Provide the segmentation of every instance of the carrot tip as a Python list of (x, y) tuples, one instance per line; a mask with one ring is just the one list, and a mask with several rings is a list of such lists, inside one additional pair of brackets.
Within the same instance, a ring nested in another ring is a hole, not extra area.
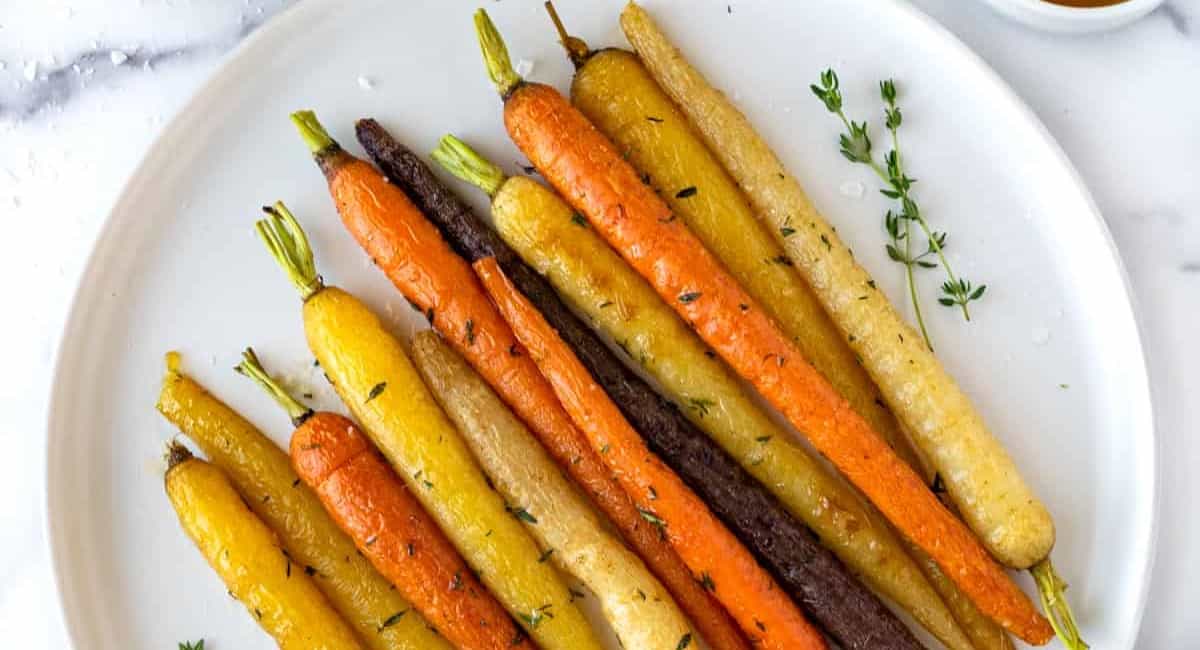
[(506, 97), (522, 80), (513, 68), (506, 45), (494, 24), (485, 10), (481, 8), (474, 13), (474, 20), (477, 36), (488, 71), (489, 77), (496, 87), (501, 96)]
[(192, 453), (181, 443), (177, 440), (173, 439), (167, 443), (164, 456), (168, 465), (168, 469), (172, 468), (194, 457)]

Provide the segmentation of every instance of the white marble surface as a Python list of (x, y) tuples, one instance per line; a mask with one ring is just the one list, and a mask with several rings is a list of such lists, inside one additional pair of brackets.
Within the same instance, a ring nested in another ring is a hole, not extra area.
[[(284, 0), (0, 0), (0, 274), (5, 280), (0, 322), (6, 368), (0, 375), (0, 435), (6, 444), (0, 467), (0, 646), (30, 648), (67, 648), (58, 613), (43, 527), (45, 408), (54, 349), (73, 288), (93, 238), (123, 182), (163, 124), (240, 39), (281, 9)], [(1135, 287), (1154, 385), (1161, 454), (1161, 531), (1148, 608), (1138, 648), (1200, 648), (1200, 618), (1194, 611), (1200, 567), (1194, 548), (1200, 547), (1200, 521), (1193, 502), (1200, 496), (1200, 428), (1186, 409), (1188, 399), (1200, 392), (1200, 200), (1200, 185), (1192, 158), (1200, 148), (1200, 1), (1172, 0), (1145, 20), (1117, 33), (1082, 37), (1049, 36), (1006, 22), (971, 0), (916, 0), (987, 60), (1038, 113), (1082, 173), (1115, 235)]]

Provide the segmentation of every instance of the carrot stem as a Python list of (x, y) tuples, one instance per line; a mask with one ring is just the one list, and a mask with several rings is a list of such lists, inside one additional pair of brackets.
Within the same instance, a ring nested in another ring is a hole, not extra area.
[(248, 347), (243, 351), (243, 360), (234, 368), (236, 372), (249, 378), (266, 391), (287, 413), (294, 427), (299, 427), (315, 413), (312, 409), (304, 405), (294, 398), (277, 382), (270, 375), (263, 366), (252, 348)]
[(283, 270), (301, 295), (303, 300), (308, 299), (325, 287), (316, 270), (313, 253), (308, 238), (292, 214), (280, 200), (272, 206), (262, 208), (269, 216), (256, 222), (255, 227), (256, 231), (267, 247), (271, 255)]
[(506, 176), (498, 166), (484, 158), (455, 136), (447, 134), (440, 139), (438, 147), (431, 152), (432, 159), (453, 175), (482, 189), (489, 197), (494, 196), (506, 180)]
[(582, 66), (593, 53), (585, 41), (568, 33), (552, 2), (548, 0), (543, 4), (550, 17), (559, 36), (560, 43), (564, 48), (570, 60), (577, 69)]
[(474, 21), (478, 38), (488, 71), (488, 75), (502, 97), (507, 97), (523, 80), (515, 71), (512, 65), (507, 48), (497, 29), (484, 9), (478, 9), (474, 15)]
[(290, 119), (299, 131), (304, 141), (314, 155), (318, 155), (324, 151), (337, 146), (337, 144), (320, 123), (313, 111), (309, 110), (295, 111), (290, 115)]
[(1035, 580), (1043, 608), (1051, 625), (1062, 642), (1069, 650), (1086, 650), (1091, 647), (1083, 640), (1078, 628), (1070, 605), (1066, 598), (1067, 583), (1057, 573), (1048, 557), (1029, 569)]

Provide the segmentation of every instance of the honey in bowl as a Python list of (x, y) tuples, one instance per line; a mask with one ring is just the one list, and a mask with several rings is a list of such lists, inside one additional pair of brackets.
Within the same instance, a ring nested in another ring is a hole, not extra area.
[(1120, 4), (1127, 0), (1042, 0), (1045, 2), (1058, 5), (1076, 8), (1093, 8), (1109, 6)]

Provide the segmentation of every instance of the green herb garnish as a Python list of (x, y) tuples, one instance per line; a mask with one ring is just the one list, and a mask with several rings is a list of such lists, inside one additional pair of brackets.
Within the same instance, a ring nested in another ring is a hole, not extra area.
[[(888, 210), (883, 223), (891, 241), (885, 246), (889, 258), (905, 267), (906, 278), (915, 315), (926, 344), (932, 350), (933, 346), (924, 321), (914, 279), (914, 269), (942, 268), (947, 279), (941, 286), (942, 294), (938, 299), (939, 304), (961, 310), (965, 320), (970, 321), (969, 303), (980, 299), (986, 291), (986, 285), (973, 286), (971, 282), (954, 273), (944, 253), (947, 233), (933, 230), (911, 194), (911, 187), (917, 181), (906, 174), (899, 147), (898, 130), (904, 120), (897, 102), (897, 91), (892, 79), (879, 82), (880, 95), (884, 105), (885, 126), (890, 135), (891, 149), (879, 162), (874, 155), (866, 121), (854, 122), (845, 116), (837, 75), (831, 68), (820, 74), (819, 83), (809, 87), (827, 109), (841, 120), (845, 130), (839, 137), (840, 152), (850, 162), (868, 165), (887, 186), (879, 192), (899, 203), (898, 210)], [(917, 254), (913, 249), (911, 226), (913, 222), (920, 228), (926, 240), (925, 250)], [(823, 235), (822, 240), (829, 246), (828, 240)]]
[(371, 388), (364, 403), (365, 404), (370, 402), (384, 392), (387, 386), (387, 382), (379, 382)]
[(382, 632), (383, 630), (396, 624), (404, 617), (408, 610), (403, 610), (391, 615), (378, 626), (377, 631)]

